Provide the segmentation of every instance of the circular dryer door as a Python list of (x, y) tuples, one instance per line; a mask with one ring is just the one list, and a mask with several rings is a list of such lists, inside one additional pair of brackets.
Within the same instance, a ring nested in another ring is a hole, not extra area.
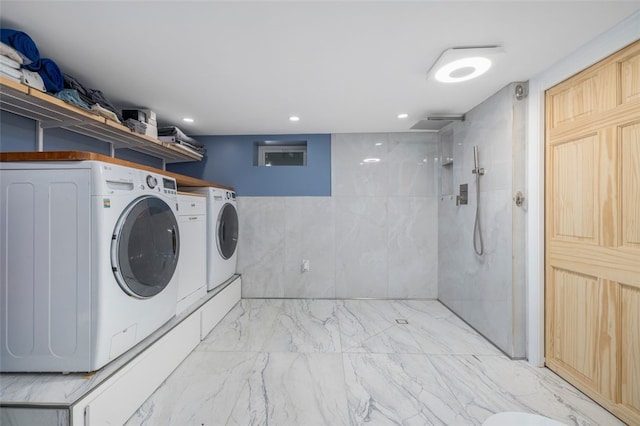
[(117, 281), (123, 290), (130, 295), (142, 298), (149, 298), (161, 292), (169, 283), (176, 269), (179, 253), (179, 237), (178, 224), (175, 216), (169, 205), (159, 198), (152, 196), (144, 196), (133, 201), (127, 208), (119, 219), (113, 234), (111, 253), (112, 268)]
[(227, 260), (235, 253), (238, 237), (238, 218), (236, 209), (232, 204), (228, 203), (224, 205), (219, 214), (217, 222), (217, 246), (220, 254), (223, 259)]

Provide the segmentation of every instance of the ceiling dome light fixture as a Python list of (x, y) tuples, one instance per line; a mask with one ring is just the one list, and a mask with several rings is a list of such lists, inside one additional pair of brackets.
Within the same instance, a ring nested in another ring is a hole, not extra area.
[(299, 121), (300, 119), (300, 117), (296, 116), (290, 116), (289, 119), (290, 121), (295, 122)]
[(194, 119), (192, 118), (186, 117), (185, 116), (182, 120), (187, 123), (194, 123)]
[(450, 83), (464, 82), (480, 76), (488, 71), (504, 52), (502, 48), (496, 45), (491, 46), (469, 47), (458, 47), (445, 50), (429, 70), (429, 76), (439, 82)]
[(405, 119), (409, 117), (409, 114), (405, 113), (401, 113), (397, 115), (397, 118), (400, 119)]
[(381, 161), (381, 159), (379, 158), (366, 158), (362, 160), (365, 163), (376, 163)]
[(492, 64), (491, 60), (485, 57), (470, 57), (453, 61), (443, 66), (436, 71), (435, 75), (435, 79), (441, 82), (452, 83), (467, 81), (477, 77), (483, 74), (489, 70)]

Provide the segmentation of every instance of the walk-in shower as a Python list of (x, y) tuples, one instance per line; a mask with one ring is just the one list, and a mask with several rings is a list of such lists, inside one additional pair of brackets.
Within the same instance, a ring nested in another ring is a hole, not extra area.
[(512, 358), (525, 357), (524, 251), (525, 231), (525, 211), (518, 203), (518, 191), (524, 192), (525, 170), (525, 158), (526, 104), (521, 93), (526, 93), (526, 83), (512, 83), (466, 113), (464, 121), (453, 121), (439, 131), (439, 165), (440, 193), (438, 209), (438, 299)]

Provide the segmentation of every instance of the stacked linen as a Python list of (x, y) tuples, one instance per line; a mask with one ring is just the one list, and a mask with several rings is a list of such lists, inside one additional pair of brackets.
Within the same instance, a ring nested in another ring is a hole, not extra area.
[(20, 82), (22, 77), (22, 72), (20, 71), (21, 63), (15, 60), (16, 59), (22, 60), (19, 56), (13, 58), (4, 54), (7, 48), (13, 50), (11, 47), (3, 44), (0, 48), (0, 52), (3, 52), (0, 56), (0, 74), (13, 80)]
[(87, 88), (74, 77), (68, 74), (63, 74), (65, 91), (67, 90), (74, 94), (77, 98), (87, 105), (85, 108), (96, 114), (107, 118), (119, 123), (122, 122), (122, 117), (118, 112), (113, 105), (101, 91), (96, 89)]
[(202, 143), (188, 136), (184, 133), (178, 127), (174, 126), (169, 126), (167, 127), (160, 127), (158, 130), (159, 140), (166, 142), (178, 144), (188, 148), (200, 154), (204, 155), (206, 151)]
[(122, 124), (129, 128), (133, 131), (137, 133), (144, 134), (146, 134), (147, 127), (147, 123), (137, 120), (133, 118), (128, 118), (124, 120)]
[[(64, 88), (64, 82), (61, 70), (53, 60), (46, 58), (41, 58), (39, 51), (35, 43), (30, 36), (23, 32), (11, 29), (2, 28), (0, 31), (0, 41), (2, 44), (2, 55), (7, 56), (20, 65), (20, 70), (24, 69), (35, 72), (40, 77), (35, 77), (35, 75), (27, 75), (25, 78), (25, 73), (21, 71), (20, 81), (40, 90), (45, 90), (52, 93), (58, 92)], [(3, 74), (7, 74), (5, 68), (3, 65)]]

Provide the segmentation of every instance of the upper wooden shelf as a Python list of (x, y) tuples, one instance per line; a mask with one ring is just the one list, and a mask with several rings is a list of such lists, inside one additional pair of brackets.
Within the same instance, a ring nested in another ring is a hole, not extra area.
[(59, 127), (103, 141), (113, 144), (115, 149), (126, 148), (153, 156), (164, 160), (168, 163), (198, 161), (202, 159), (202, 155), (181, 145), (167, 143), (132, 131), (127, 127), (108, 119), (88, 112), (49, 95), (7, 78), (0, 76), (0, 108), (12, 113), (40, 121), (43, 128), (52, 127)]

